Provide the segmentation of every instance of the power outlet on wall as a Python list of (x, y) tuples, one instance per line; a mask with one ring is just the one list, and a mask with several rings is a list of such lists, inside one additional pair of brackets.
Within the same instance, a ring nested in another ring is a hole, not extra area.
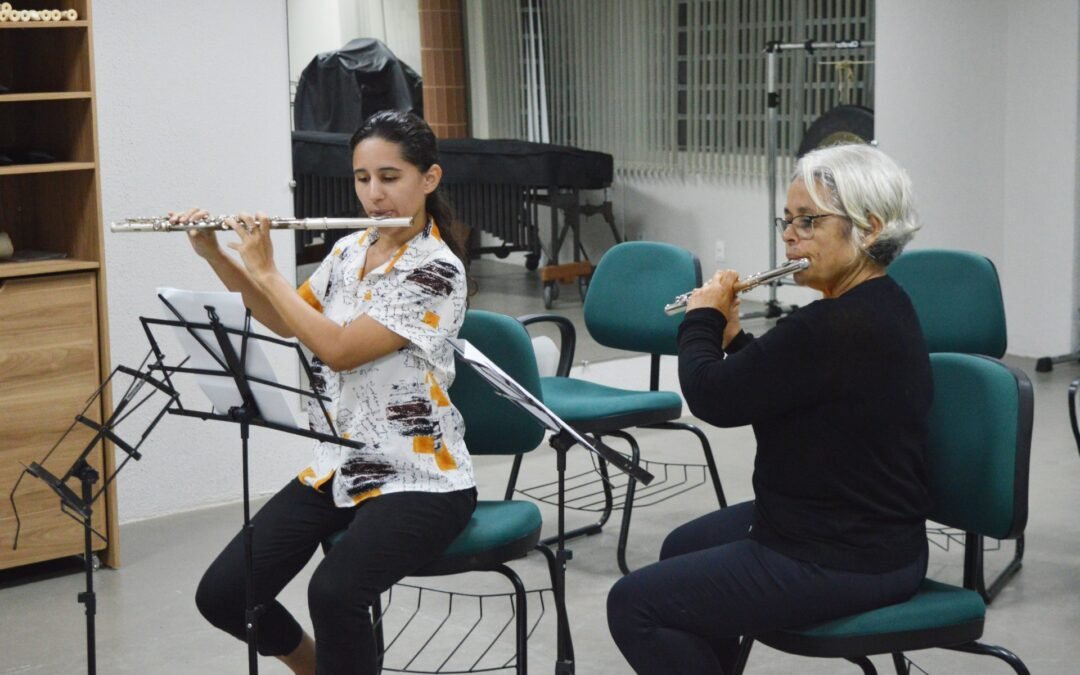
[(718, 239), (715, 241), (714, 256), (714, 261), (717, 265), (726, 262), (726, 246), (724, 240)]

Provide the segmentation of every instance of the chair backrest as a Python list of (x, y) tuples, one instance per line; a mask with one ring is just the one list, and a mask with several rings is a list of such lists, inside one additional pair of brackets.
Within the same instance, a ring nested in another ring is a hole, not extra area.
[[(447, 395), (463, 416), (466, 426), (465, 441), (470, 453), (476, 455), (522, 454), (537, 448), (544, 436), (544, 429), (536, 420), (505, 398), (496, 394), (492, 387), (475, 372), (473, 368), (459, 359), (456, 363), (456, 377)], [(541, 395), (540, 381), (531, 340), (524, 327), (514, 318), (483, 310), (468, 310), (458, 337), (468, 340), (506, 373), (539, 399)]]
[(1033, 390), (1026, 374), (995, 359), (967, 354), (939, 353), (930, 355), (934, 382), (934, 401), (929, 415), (928, 474), (933, 505), (930, 519), (941, 524), (999, 539), (1013, 538), (1023, 533), (1027, 517), (1029, 461), (1033, 411)]
[(677, 296), (699, 286), (701, 282), (701, 269), (697, 258), (688, 251), (673, 245), (655, 242), (634, 241), (617, 244), (605, 253), (593, 273), (584, 305), (584, 319), (590, 336), (599, 343), (609, 347), (653, 354), (675, 354), (677, 349), (677, 332), (682, 316), (665, 316), (663, 308)]
[(985, 355), (1000, 358), (1005, 354), (1007, 343), (1006, 322), (999, 278), (993, 263), (984, 256), (964, 251), (928, 249), (911, 251), (898, 256), (888, 268), (888, 273), (910, 296), (922, 327), (930, 352), (956, 352)]

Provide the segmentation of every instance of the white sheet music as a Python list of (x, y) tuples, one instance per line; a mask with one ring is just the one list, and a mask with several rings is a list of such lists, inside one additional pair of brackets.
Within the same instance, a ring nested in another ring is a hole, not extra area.
[(547, 429), (554, 432), (565, 431), (578, 443), (594, 452), (598, 452), (593, 445), (575, 430), (564, 422), (532, 394), (514, 380), (467, 340), (461, 339), (450, 339), (449, 342), (460, 358), (470, 364), (480, 376), (491, 384), (497, 393), (517, 404), (534, 417)]
[[(214, 307), (220, 321), (227, 328), (243, 330), (246, 312), (240, 293), (191, 291), (160, 286), (156, 292), (171, 304), (187, 322), (203, 324), (209, 323), (208, 306)], [(217, 358), (224, 362), (224, 357), (217, 339), (210, 329), (195, 330), (209, 351), (183, 327), (174, 327), (175, 335), (190, 358), (185, 367), (218, 371), (223, 369)], [(295, 415), (281, 389), (250, 381), (251, 390), (263, 420), (290, 427), (298, 427)], [(218, 414), (226, 414), (231, 407), (241, 405), (243, 400), (233, 380), (225, 376), (195, 375), (196, 380)], [(279, 381), (259, 341), (248, 339), (245, 360), (247, 375), (273, 382)], [(242, 336), (230, 333), (230, 341), (237, 355), (241, 354)], [(163, 310), (166, 319), (177, 319), (166, 306)]]

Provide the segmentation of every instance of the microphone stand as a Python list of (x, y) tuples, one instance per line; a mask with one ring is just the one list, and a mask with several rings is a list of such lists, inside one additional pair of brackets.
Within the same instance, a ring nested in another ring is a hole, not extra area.
[[(843, 50), (860, 49), (874, 46), (873, 41), (815, 41), (811, 39), (800, 43), (784, 43), (777, 41), (769, 41), (763, 51), (766, 55), (767, 101), (767, 161), (769, 169), (768, 180), (769, 236), (769, 269), (775, 269), (777, 265), (777, 232), (774, 224), (777, 217), (776, 207), (778, 183), (777, 173), (779, 136), (779, 116), (780, 96), (777, 86), (777, 59), (780, 52), (796, 50), (803, 50), (811, 55), (817, 50)], [(785, 311), (777, 299), (777, 289), (783, 282), (776, 280), (769, 283), (769, 298), (763, 311), (742, 314), (740, 318), (777, 318), (783, 315)]]

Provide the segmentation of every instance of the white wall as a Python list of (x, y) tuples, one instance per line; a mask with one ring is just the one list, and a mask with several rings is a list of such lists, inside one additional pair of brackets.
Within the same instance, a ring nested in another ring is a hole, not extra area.
[[(164, 212), (198, 204), (216, 213), (260, 210), (287, 217), (292, 212), (285, 9), (284, 0), (189, 0), (181, 4), (164, 0), (111, 0), (94, 5), (94, 37), (101, 188), (105, 222)], [(118, 482), (120, 519), (129, 521), (240, 498), (241, 489), (239, 432), (235, 425), (167, 416), (143, 447), (144, 460), (128, 464)], [(154, 293), (157, 285), (216, 291), (221, 285), (193, 253), (182, 234), (105, 234), (111, 354), (114, 364), (137, 366), (148, 347), (137, 317), (163, 315)], [(276, 490), (308, 459), (311, 443), (256, 431), (252, 437), (252, 483), (255, 494)], [(292, 277), (294, 249), (289, 233), (274, 233), (276, 259), (283, 273)], [(183, 392), (189, 406), (202, 407), (204, 398), (189, 385)], [(295, 365), (285, 370), (295, 380)]]
[(1004, 0), (884, 0), (878, 3), (876, 133), (881, 147), (895, 156), (911, 173), (925, 226), (912, 246), (962, 248), (986, 254), (995, 262), (1001, 275), (1009, 330), (1009, 353), (1025, 356), (1044, 356), (1068, 352), (1075, 346), (1077, 189), (1077, 99), (1078, 3), (1074, 0), (1029, 0), (1021, 4)]
[(1080, 3), (1075, 0), (1040, 0), (1036, 2), (1008, 3), (1006, 122), (1003, 159), (1005, 167), (1005, 253), (1003, 273), (1011, 343), (1017, 353), (1041, 356), (1069, 352), (1077, 343), (1077, 307), (1080, 299), (1072, 290), (1078, 274), (1078, 231), (1080, 219), (1076, 198), (1080, 175), (1077, 170), (1078, 107), (1075, 93), (1080, 87), (1080, 62), (1077, 58), (1080, 29)]

